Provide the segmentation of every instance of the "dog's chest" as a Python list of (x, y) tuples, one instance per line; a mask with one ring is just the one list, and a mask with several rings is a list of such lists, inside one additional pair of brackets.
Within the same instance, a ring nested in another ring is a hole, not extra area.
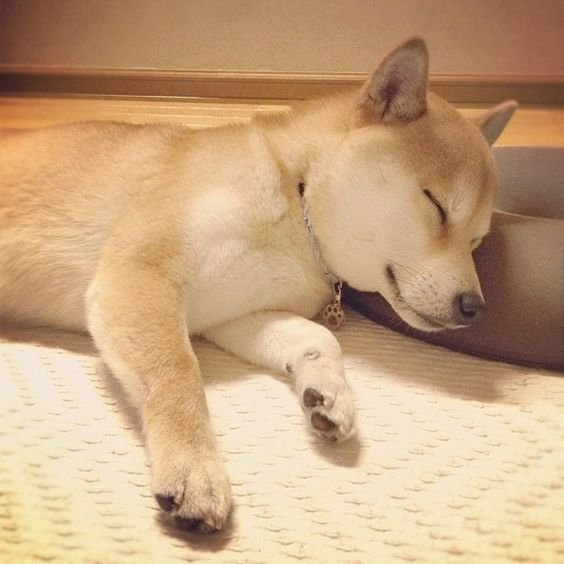
[(297, 187), (282, 173), (259, 132), (251, 132), (247, 138), (237, 138), (237, 145), (230, 145), (220, 165), (202, 167), (201, 161), (210, 158), (207, 153), (198, 155), (200, 170), (205, 169), (194, 181), (198, 184), (186, 212), (186, 243), (190, 249), (190, 268), (187, 292), (187, 321), (191, 332), (201, 331), (208, 327), (260, 310), (283, 310), (310, 317), (316, 314), (331, 298), (330, 286), (321, 269), (309, 244)]
[[(268, 208), (260, 209), (265, 200), (256, 200), (251, 207), (218, 221), (214, 218), (202, 223), (198, 239), (196, 267), (190, 277), (187, 301), (187, 316), (189, 328), (194, 333), (209, 327), (254, 312), (264, 310), (283, 310), (309, 317), (314, 315), (331, 299), (331, 288), (309, 246), (304, 226), (297, 221), (294, 212), (289, 210), (285, 202), (268, 198)], [(231, 211), (237, 207), (230, 206)]]
[(289, 311), (309, 317), (313, 316), (329, 299), (328, 287), (315, 277), (306, 277), (299, 267), (295, 268), (286, 261), (269, 260), (269, 257), (257, 255), (253, 256), (241, 257), (239, 266), (232, 266), (228, 274), (204, 285), (192, 285), (187, 307), (188, 326), (192, 332), (199, 332), (206, 328), (253, 312), (265, 310), (278, 310)]

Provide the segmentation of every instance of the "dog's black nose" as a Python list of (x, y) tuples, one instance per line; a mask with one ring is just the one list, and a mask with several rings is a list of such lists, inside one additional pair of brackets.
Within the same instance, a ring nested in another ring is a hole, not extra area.
[(455, 299), (455, 315), (458, 323), (462, 325), (469, 325), (474, 323), (484, 317), (486, 312), (486, 305), (482, 298), (476, 293), (469, 292), (459, 294)]

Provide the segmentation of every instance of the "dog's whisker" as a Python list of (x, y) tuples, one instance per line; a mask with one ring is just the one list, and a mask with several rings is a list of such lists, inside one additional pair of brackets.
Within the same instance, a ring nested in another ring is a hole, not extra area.
[(396, 262), (391, 263), (393, 264), (394, 268), (400, 268), (407, 272), (409, 274), (415, 276), (424, 276), (426, 273), (422, 271), (418, 270), (414, 268), (411, 268), (403, 264)]

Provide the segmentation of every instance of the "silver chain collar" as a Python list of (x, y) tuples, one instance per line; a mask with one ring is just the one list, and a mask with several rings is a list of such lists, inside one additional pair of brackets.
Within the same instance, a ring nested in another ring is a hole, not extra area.
[(307, 201), (304, 196), (305, 188), (304, 184), (300, 183), (299, 188), (302, 204), (304, 222), (310, 247), (317, 261), (331, 285), (333, 290), (333, 301), (326, 305), (321, 312), (322, 319), (328, 328), (335, 330), (341, 326), (345, 318), (344, 311), (342, 307), (342, 288), (343, 284), (340, 278), (338, 277), (329, 269), (322, 256), (318, 241), (315, 236), (311, 220), (309, 214)]

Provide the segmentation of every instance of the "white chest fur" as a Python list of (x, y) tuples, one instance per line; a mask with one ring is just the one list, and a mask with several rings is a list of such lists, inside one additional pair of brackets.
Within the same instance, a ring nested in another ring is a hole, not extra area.
[[(331, 288), (321, 269), (309, 244), (303, 218), (303, 211), (296, 186), (288, 186), (288, 190), (283, 190), (283, 183), (292, 181), (283, 177), (260, 134), (251, 131), (246, 145), (222, 163), (221, 174), (198, 179), (206, 185), (190, 203), (187, 213), (187, 243), (190, 247), (193, 262), (188, 283), (187, 316), (189, 331), (196, 333), (216, 324), (259, 310), (284, 310), (311, 317), (331, 299)], [(236, 172), (245, 170), (244, 176)]]

